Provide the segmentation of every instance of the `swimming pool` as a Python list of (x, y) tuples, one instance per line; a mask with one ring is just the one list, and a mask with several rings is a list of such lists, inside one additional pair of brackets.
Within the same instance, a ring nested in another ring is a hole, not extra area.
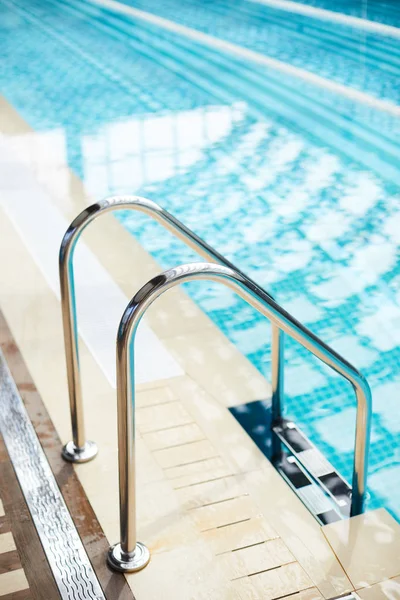
[[(399, 102), (400, 40), (300, 15), (294, 15), (252, 2), (186, 2), (183, 9), (175, 0), (128, 3), (146, 13), (132, 17), (78, 0), (1, 0), (1, 30), (7, 54), (0, 76), (4, 95), (34, 129), (45, 132), (95, 196), (126, 192), (147, 196), (159, 202), (277, 297), (277, 301), (364, 372), (373, 388), (374, 414), (370, 464), (370, 508), (384, 505), (400, 516), (400, 231)], [(355, 407), (350, 388), (293, 342), (287, 341), (286, 409), (344, 476), (350, 479), (353, 453)], [(260, 370), (268, 375), (270, 326), (229, 291), (205, 282), (188, 286), (188, 292), (222, 330)], [(192, 259), (193, 255), (154, 223), (122, 213), (120, 219), (165, 268)], [(257, 54), (250, 56), (217, 45), (219, 39)], [(190, 29), (179, 33), (151, 17), (159, 17)], [(192, 30), (213, 36), (201, 44)], [(257, 55), (277, 61), (268, 67), (257, 61)]]

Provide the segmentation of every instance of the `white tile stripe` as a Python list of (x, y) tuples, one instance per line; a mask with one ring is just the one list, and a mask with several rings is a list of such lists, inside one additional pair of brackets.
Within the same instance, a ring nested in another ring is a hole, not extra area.
[[(16, 544), (15, 546), (14, 538), (11, 532), (5, 532), (7, 533), (0, 534), (0, 555), (4, 553), (10, 552), (16, 550)], [(0, 559), (1, 561), (1, 556)]]
[[(0, 178), (1, 198), (0, 203), (55, 295), (59, 298), (58, 255), (60, 243), (69, 223), (54, 205), (46, 192), (41, 188), (28, 168), (16, 159), (12, 154), (5, 137), (0, 137)], [(74, 265), (77, 294), (77, 305), (80, 334), (105, 374), (111, 385), (115, 387), (115, 342), (118, 323), (129, 300), (94, 255), (81, 240), (76, 248)], [(143, 321), (139, 327), (137, 338), (136, 383), (143, 383), (182, 375), (183, 371), (150, 328)]]
[(22, 568), (15, 570), (11, 571), (0, 574), (0, 597), (15, 593), (19, 591), (25, 590), (29, 588), (29, 585), (24, 572)]
[[(19, 568), (0, 574), (0, 598), (7, 595), (29, 588), (29, 585), (24, 572), (22, 568)], [(15, 543), (14, 538), (11, 532), (0, 534), (0, 566), (2, 559), (2, 554), (3, 554), (17, 550)], [(4, 507), (0, 499), (0, 501), (0, 508)], [(2, 515), (0, 511), (0, 516), (4, 516), (4, 508)]]
[(289, 0), (247, 0), (247, 1), (268, 6), (290, 12), (304, 15), (343, 24), (347, 26), (361, 29), (370, 32), (389, 36), (391, 37), (400, 38), (400, 29), (396, 27), (362, 18), (349, 15), (321, 8), (313, 7)]
[(6, 516), (5, 515), (5, 513), (4, 506), (1, 499), (0, 500), (0, 517)]
[(88, 0), (92, 3), (125, 15), (140, 19), (170, 31), (184, 36), (206, 45), (235, 55), (259, 64), (301, 79), (312, 84), (374, 108), (391, 114), (396, 117), (400, 117), (400, 106), (387, 101), (376, 98), (368, 94), (325, 78), (305, 70), (266, 56), (254, 51), (179, 24), (159, 16), (126, 5), (115, 0)]

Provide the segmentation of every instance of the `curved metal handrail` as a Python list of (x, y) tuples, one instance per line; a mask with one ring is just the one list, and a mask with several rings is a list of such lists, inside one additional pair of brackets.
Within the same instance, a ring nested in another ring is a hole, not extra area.
[(277, 327), (292, 337), (321, 360), (349, 381), (353, 386), (356, 394), (357, 404), (355, 447), (353, 471), (351, 516), (362, 513), (365, 498), (372, 405), (370, 388), (365, 378), (348, 362), (283, 309), (264, 291), (256, 287), (242, 274), (230, 268), (208, 263), (193, 263), (171, 269), (152, 279), (137, 292), (128, 305), (122, 317), (117, 334), (117, 377), (120, 519), (121, 542), (109, 549), (108, 562), (112, 568), (122, 571), (135, 571), (145, 567), (151, 556), (145, 546), (136, 540), (135, 473), (135, 395), (134, 372), (134, 344), (136, 332), (141, 319), (148, 308), (157, 298), (172, 287), (189, 281), (205, 279), (225, 284), (266, 317)]
[[(63, 326), (69, 396), (73, 439), (64, 446), (62, 454), (65, 459), (71, 462), (86, 462), (94, 458), (98, 452), (95, 442), (85, 440), (81, 377), (80, 371), (75, 287), (73, 261), (75, 247), (84, 229), (101, 215), (118, 210), (134, 210), (144, 213), (153, 218), (190, 247), (208, 260), (212, 260), (234, 270), (245, 278), (256, 289), (273, 298), (269, 294), (240, 271), (229, 261), (172, 215), (155, 203), (147, 199), (135, 196), (112, 196), (88, 207), (73, 220), (62, 240), (59, 256), (59, 265)], [(283, 333), (277, 328), (272, 326), (271, 355), (272, 412), (274, 423), (281, 418), (281, 404), (283, 396)]]

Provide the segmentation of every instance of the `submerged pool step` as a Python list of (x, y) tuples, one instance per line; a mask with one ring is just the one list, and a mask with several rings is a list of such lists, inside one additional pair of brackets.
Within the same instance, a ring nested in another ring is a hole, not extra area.
[(279, 458), (273, 461), (274, 466), (307, 508), (322, 525), (324, 525), (341, 520), (343, 516), (338, 509), (332, 500), (301, 464), (297, 460), (295, 456), (284, 451)]
[(350, 516), (352, 490), (350, 486), (335, 469), (332, 465), (292, 420), (282, 418), (276, 425), (272, 424), (271, 406), (269, 402), (261, 400), (257, 400), (239, 406), (231, 407), (230, 411), (245, 430), (308, 509), (321, 524), (328, 524)]
[(297, 426), (292, 420), (283, 419), (280, 423), (272, 428), (273, 432), (295, 460), (319, 485), (325, 493), (332, 498), (343, 517), (349, 517), (351, 504), (351, 487), (339, 474), (325, 457), (310, 441), (307, 437)]

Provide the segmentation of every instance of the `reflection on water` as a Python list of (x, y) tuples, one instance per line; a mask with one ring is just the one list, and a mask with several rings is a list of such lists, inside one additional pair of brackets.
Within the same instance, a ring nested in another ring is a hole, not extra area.
[(85, 181), (96, 196), (100, 195), (110, 189), (122, 193), (128, 190), (134, 191), (146, 185), (167, 180), (189, 169), (204, 157), (204, 152), (207, 147), (220, 141), (229, 134), (232, 124), (241, 117), (243, 110), (240, 106), (234, 107), (210, 107), (166, 114), (161, 116), (149, 114), (145, 117), (131, 118), (106, 124), (93, 135), (84, 136), (82, 143), (82, 151)]

